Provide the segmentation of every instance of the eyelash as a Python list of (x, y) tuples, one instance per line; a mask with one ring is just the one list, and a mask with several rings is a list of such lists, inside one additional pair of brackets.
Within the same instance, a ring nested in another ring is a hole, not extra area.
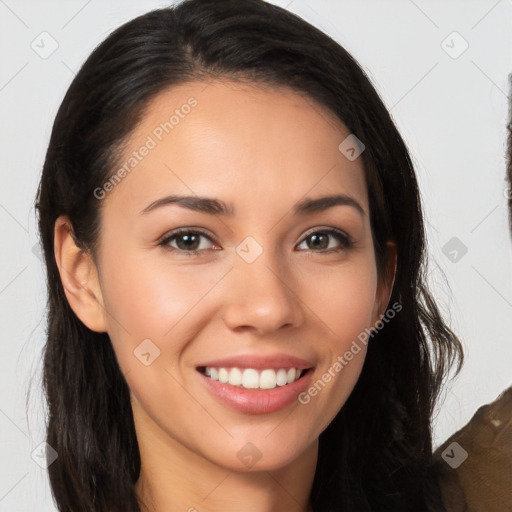
[[(193, 250), (187, 251), (173, 247), (168, 245), (170, 241), (184, 234), (202, 235), (212, 242), (213, 242), (210, 236), (201, 230), (185, 228), (181, 228), (165, 236), (158, 243), (158, 245), (171, 252), (179, 252), (188, 256), (192, 256), (199, 255), (206, 250)], [(324, 228), (308, 233), (302, 240), (299, 245), (312, 236), (319, 233), (330, 235), (338, 239), (343, 247), (335, 249), (329, 249), (320, 251), (316, 251), (309, 249), (311, 252), (323, 254), (329, 254), (333, 252), (340, 252), (344, 250), (349, 250), (353, 248), (355, 244), (353, 240), (347, 235), (341, 231), (331, 228)]]

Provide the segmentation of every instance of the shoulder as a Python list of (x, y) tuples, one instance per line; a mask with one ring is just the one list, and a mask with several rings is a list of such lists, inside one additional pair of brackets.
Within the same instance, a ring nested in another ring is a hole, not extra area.
[(470, 512), (474, 511), (499, 512), (512, 510), (512, 386), (499, 395), (495, 401), (479, 408), (467, 425), (455, 433), (435, 451), (434, 458), (440, 472), (440, 482), (443, 498), (448, 512)]

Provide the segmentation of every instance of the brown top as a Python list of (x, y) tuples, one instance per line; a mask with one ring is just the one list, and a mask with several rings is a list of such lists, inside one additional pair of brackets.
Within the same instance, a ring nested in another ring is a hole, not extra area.
[(448, 512), (512, 512), (512, 386), (506, 390), (493, 402), (479, 408), (469, 423), (453, 435), (435, 451), (434, 457), (442, 475), (441, 484), (443, 499)]

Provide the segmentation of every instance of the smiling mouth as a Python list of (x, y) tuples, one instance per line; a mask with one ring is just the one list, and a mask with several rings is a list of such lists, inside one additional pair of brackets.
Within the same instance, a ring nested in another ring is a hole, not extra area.
[(277, 387), (282, 387), (297, 381), (313, 370), (312, 368), (306, 369), (287, 368), (271, 369), (273, 368), (263, 369), (246, 368), (234, 367), (230, 368), (224, 367), (211, 367), (201, 366), (196, 369), (203, 375), (214, 380), (237, 387), (246, 389), (263, 390), (273, 389)]

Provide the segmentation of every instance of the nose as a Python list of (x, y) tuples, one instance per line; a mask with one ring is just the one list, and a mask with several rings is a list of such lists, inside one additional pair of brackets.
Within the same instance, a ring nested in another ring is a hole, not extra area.
[(289, 270), (283, 262), (277, 263), (272, 251), (266, 249), (255, 261), (249, 263), (237, 255), (235, 259), (235, 267), (229, 274), (229, 279), (226, 284), (227, 294), (225, 298), (223, 313), (224, 322), (232, 330), (252, 329), (260, 335), (266, 335), (285, 327), (291, 328), (300, 326), (304, 320), (304, 311), (296, 290), (293, 289), (293, 280)]

